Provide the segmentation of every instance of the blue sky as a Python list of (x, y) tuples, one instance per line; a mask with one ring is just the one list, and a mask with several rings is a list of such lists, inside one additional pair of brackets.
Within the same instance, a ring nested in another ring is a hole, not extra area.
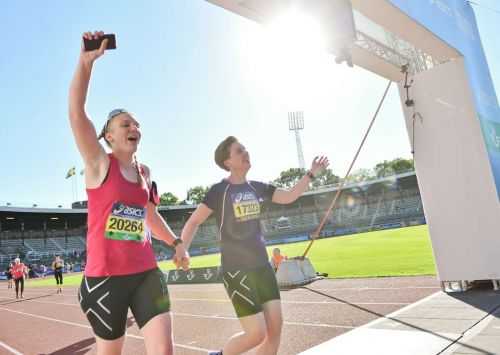
[[(213, 149), (226, 135), (236, 135), (249, 149), (253, 166), (248, 177), (266, 181), (274, 179), (282, 170), (297, 166), (294, 136), (288, 130), (287, 111), (305, 110), (305, 129), (301, 136), (307, 165), (316, 154), (328, 154), (335, 174), (344, 174), (386, 85), (386, 80), (362, 69), (336, 65), (326, 54), (308, 53), (292, 62), (271, 58), (267, 47), (262, 45), (267, 34), (259, 25), (200, 0), (139, 1), (40, 2), (36, 1), (4, 2), (0, 9), (0, 31), (3, 35), (0, 62), (0, 107), (2, 120), (0, 134), (0, 164), (3, 174), (0, 190), (0, 206), (8, 201), (15, 205), (69, 206), (73, 198), (72, 184), (78, 182), (78, 199), (86, 199), (81, 176), (74, 181), (65, 179), (66, 172), (71, 166), (83, 167), (70, 130), (67, 115), (67, 92), (79, 53), (81, 32), (95, 30), (116, 33), (118, 50), (109, 52), (96, 63), (86, 110), (99, 131), (110, 109), (124, 107), (135, 113), (141, 123), (143, 136), (138, 156), (139, 160), (150, 166), (161, 192), (171, 191), (183, 199), (188, 188), (197, 185), (210, 185), (223, 177), (224, 173), (213, 164)], [(355, 168), (370, 168), (381, 160), (411, 156), (397, 90), (394, 85)], [(474, 7), (484, 47), (497, 93), (500, 86), (500, 48), (496, 42), (500, 14), (483, 8)], [(477, 0), (486, 7), (500, 9), (497, 0)]]

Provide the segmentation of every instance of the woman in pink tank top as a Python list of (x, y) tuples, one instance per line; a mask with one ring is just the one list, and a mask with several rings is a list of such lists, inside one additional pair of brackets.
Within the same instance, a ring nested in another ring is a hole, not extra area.
[[(69, 114), (71, 127), (79, 150), (85, 164), (85, 181), (88, 198), (87, 262), (78, 297), (82, 308), (95, 334), (98, 354), (120, 353), (123, 346), (128, 310), (130, 308), (139, 327), (143, 333), (147, 352), (169, 354), (173, 353), (172, 326), (168, 293), (165, 276), (157, 267), (151, 240), (152, 236), (175, 248), (174, 262), (178, 267), (189, 268), (189, 256), (184, 247), (157, 211), (158, 196), (155, 183), (151, 179), (149, 167), (137, 162), (136, 153), (141, 137), (140, 127), (135, 117), (124, 109), (113, 110), (109, 115), (99, 137), (84, 109), (92, 68), (96, 60), (103, 55), (108, 40), (104, 39), (97, 50), (86, 51), (83, 44), (78, 63), (70, 88), (69, 99)], [(83, 33), (84, 40), (102, 40), (103, 32)], [(112, 153), (107, 154), (99, 141), (102, 137)]]

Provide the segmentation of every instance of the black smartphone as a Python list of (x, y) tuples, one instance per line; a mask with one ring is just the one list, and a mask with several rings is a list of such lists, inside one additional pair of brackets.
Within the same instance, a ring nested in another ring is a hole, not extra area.
[(89, 40), (85, 38), (84, 39), (84, 47), (85, 51), (90, 51), (99, 49), (103, 40), (108, 38), (108, 42), (106, 48), (107, 50), (112, 49), (116, 49), (116, 38), (114, 34), (106, 34), (104, 35), (98, 39), (93, 39)]

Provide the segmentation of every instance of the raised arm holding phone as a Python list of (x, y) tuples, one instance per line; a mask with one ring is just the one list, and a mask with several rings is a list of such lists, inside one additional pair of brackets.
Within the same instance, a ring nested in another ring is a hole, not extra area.
[[(79, 292), (79, 301), (96, 337), (98, 354), (119, 354), (123, 346), (128, 309), (130, 308), (143, 335), (148, 354), (169, 354), (173, 353), (172, 323), (170, 312), (170, 302), (165, 276), (157, 266), (151, 239), (152, 235), (175, 248), (174, 260), (178, 266), (188, 269), (189, 257), (181, 241), (174, 234), (157, 210), (158, 195), (148, 167), (137, 160), (137, 150), (142, 137), (139, 122), (134, 114), (123, 108), (115, 109), (110, 112), (99, 135), (84, 110), (91, 76), (94, 64), (105, 52), (112, 37), (105, 37), (103, 32), (87, 32), (83, 34), (82, 48), (69, 93), (69, 120), (77, 146), (85, 165), (85, 182), (88, 200), (87, 264)], [(101, 138), (111, 151), (107, 153), (99, 141)], [(100, 44), (98, 48), (92, 47), (96, 43)]]

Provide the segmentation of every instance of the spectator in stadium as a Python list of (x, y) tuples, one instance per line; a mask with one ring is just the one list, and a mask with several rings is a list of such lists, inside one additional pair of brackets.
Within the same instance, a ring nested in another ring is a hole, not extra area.
[(27, 278), (35, 278), (35, 274), (34, 265), (32, 264), (28, 264), (27, 271)]
[[(296, 200), (307, 188), (316, 175), (328, 166), (328, 159), (324, 157), (316, 157), (306, 175), (300, 179), (296, 185), (289, 190), (280, 189), (265, 183), (247, 180), (247, 174), (251, 166), (249, 154), (243, 145), (234, 137), (230, 136), (220, 143), (215, 151), (215, 162), (221, 168), (229, 172), (229, 176), (209, 189), (202, 203), (198, 206), (184, 226), (181, 237), (188, 249), (199, 226), (214, 212), (217, 221), (221, 243), (221, 262), (225, 287), (244, 332), (233, 335), (221, 351), (212, 353), (228, 355), (240, 354), (258, 346), (256, 354), (276, 354), (279, 347), (282, 324), (282, 314), (279, 290), (274, 272), (269, 262), (260, 225), (260, 219), (263, 207), (267, 203), (289, 204)], [(236, 292), (240, 297), (232, 297)]]
[(276, 273), (279, 267), (279, 266), (283, 260), (287, 260), (289, 258), (285, 255), (281, 254), (281, 252), (279, 248), (274, 248), (273, 250), (273, 254), (271, 258), (271, 263)]
[(12, 287), (12, 272), (13, 264), (14, 263), (10, 262), (6, 270), (6, 275), (8, 282), (8, 289), (11, 289)]
[(52, 263), (52, 268), (54, 272), (54, 276), (56, 280), (57, 290), (56, 294), (57, 293), (62, 293), (63, 277), (64, 262), (62, 258), (58, 255), (56, 255), (53, 262)]
[[(148, 167), (139, 163), (136, 154), (141, 137), (140, 125), (135, 116), (124, 109), (116, 109), (110, 112), (99, 137), (85, 111), (85, 104), (92, 70), (96, 60), (103, 55), (108, 41), (104, 38), (99, 49), (87, 51), (82, 46), (76, 70), (71, 84), (69, 96), (69, 110), (70, 122), (76, 143), (84, 162), (85, 182), (88, 199), (88, 224), (86, 266), (79, 293), (80, 304), (95, 334), (98, 354), (120, 353), (123, 346), (128, 310), (130, 308), (144, 337), (147, 353), (171, 354), (173, 350), (172, 327), (169, 296), (165, 276), (157, 266), (151, 240), (151, 235), (175, 248), (174, 261), (178, 267), (188, 268), (189, 257), (180, 239), (176, 237), (157, 209), (159, 198)], [(104, 32), (87, 32), (82, 35), (85, 40), (101, 40)], [(110, 150), (109, 155), (99, 141), (101, 137)]]
[(24, 263), (21, 263), (20, 259), (16, 258), (14, 262), (14, 264), (12, 268), (12, 275), (15, 284), (16, 298), (17, 300), (19, 297), (19, 290), (20, 292), (20, 298), (23, 298), (24, 286), (24, 280), (27, 273), (27, 268)]
[(25, 278), (24, 276), (25, 280), (26, 280), (30, 278), (31, 265), (30, 264), (26, 265), (25, 263)]

